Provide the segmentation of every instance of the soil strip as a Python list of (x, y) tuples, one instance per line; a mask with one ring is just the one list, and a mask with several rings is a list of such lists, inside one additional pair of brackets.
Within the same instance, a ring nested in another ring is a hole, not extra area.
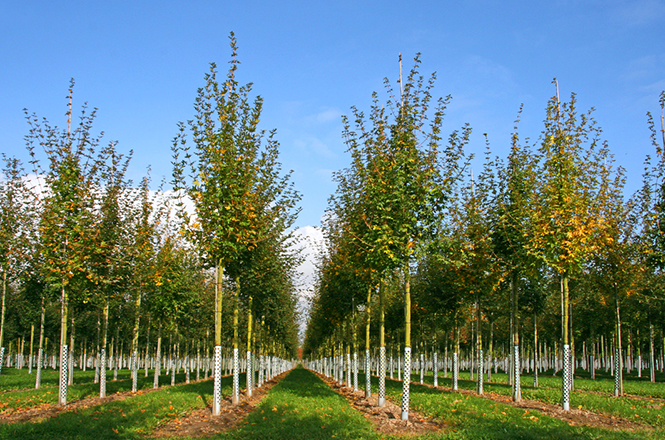
[(138, 395), (146, 394), (160, 389), (166, 386), (155, 389), (146, 389), (138, 390), (135, 394), (130, 391), (110, 394), (103, 398), (93, 397), (70, 401), (65, 407), (55, 404), (43, 404), (39, 406), (18, 410), (12, 409), (6, 414), (0, 411), (0, 423), (6, 423), (11, 424), (15, 423), (40, 422), (67, 412), (74, 412), (94, 406), (100, 405), (115, 401), (122, 400)]
[(638, 423), (618, 417), (609, 415), (596, 413), (582, 409), (572, 409), (565, 411), (559, 406), (540, 401), (523, 399), (521, 402), (514, 402), (511, 397), (494, 393), (486, 392), (479, 396), (475, 391), (461, 389), (454, 391), (450, 388), (436, 387), (430, 384), (417, 384), (417, 385), (440, 390), (444, 392), (456, 392), (467, 395), (472, 395), (484, 398), (505, 404), (529, 411), (533, 410), (557, 419), (565, 421), (572, 426), (584, 426), (593, 427), (611, 430), (622, 430), (653, 429), (652, 426)]
[(221, 404), (221, 411), (219, 416), (212, 416), (212, 406), (192, 411), (181, 417), (173, 419), (166, 424), (158, 426), (152, 433), (152, 438), (175, 437), (184, 437), (203, 438), (233, 429), (252, 411), (257, 407), (268, 391), (287, 375), (288, 371), (266, 382), (259, 388), (254, 389), (251, 397), (241, 394), (239, 404), (233, 405), (230, 396), (223, 397)]
[(310, 370), (339, 394), (345, 397), (354, 408), (364, 414), (364, 416), (374, 424), (376, 430), (381, 433), (396, 436), (416, 436), (442, 430), (448, 428), (448, 425), (434, 420), (428, 419), (419, 413), (410, 409), (409, 414), (409, 420), (405, 421), (401, 420), (401, 407), (386, 398), (384, 407), (378, 407), (378, 395), (374, 394), (369, 398), (365, 398), (364, 391), (359, 390), (355, 392), (351, 388), (340, 385), (337, 381), (311, 370)]

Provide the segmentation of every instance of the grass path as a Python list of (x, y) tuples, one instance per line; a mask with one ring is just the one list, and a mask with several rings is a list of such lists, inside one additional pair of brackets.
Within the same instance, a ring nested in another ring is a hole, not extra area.
[(383, 439), (373, 428), (371, 423), (350, 406), (348, 402), (312, 373), (300, 367), (290, 372), (286, 377), (270, 390), (257, 408), (250, 414), (238, 429), (215, 437), (223, 439), (313, 439)]

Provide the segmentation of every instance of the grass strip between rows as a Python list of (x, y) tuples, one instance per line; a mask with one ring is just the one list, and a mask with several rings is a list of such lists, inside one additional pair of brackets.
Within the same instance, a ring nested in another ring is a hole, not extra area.
[(291, 372), (268, 392), (260, 404), (246, 419), (237, 430), (227, 432), (214, 438), (233, 439), (332, 439), (377, 439), (384, 438), (374, 430), (372, 424), (357, 411), (351, 407), (344, 397), (340, 396), (314, 374), (300, 366)]
[[(64, 412), (47, 420), (12, 424), (0, 424), (0, 439), (93, 439), (97, 440), (112, 439), (144, 439), (158, 425), (186, 415), (190, 411), (208, 406), (211, 402), (213, 387), (211, 380), (165, 387), (150, 393), (140, 393), (126, 398), (73, 411)], [(232, 377), (222, 377), (222, 395), (230, 395), (232, 386)]]
[[(533, 411), (528, 411), (478, 396), (453, 392), (449, 389), (435, 389), (412, 382), (410, 395), (411, 407), (426, 416), (436, 418), (452, 427), (428, 438), (465, 439), (558, 439), (564, 440), (583, 439), (665, 439), (665, 431), (661, 429), (630, 431), (623, 430), (617, 431), (576, 425), (572, 426), (565, 421)], [(397, 404), (401, 402), (402, 382), (386, 380), (386, 395)], [(373, 393), (378, 389), (378, 378), (372, 377)], [(359, 374), (359, 382), (364, 384), (364, 375)]]

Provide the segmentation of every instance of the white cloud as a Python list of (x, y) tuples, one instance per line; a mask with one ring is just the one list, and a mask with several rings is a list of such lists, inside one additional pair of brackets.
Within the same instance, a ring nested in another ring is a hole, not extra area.
[(341, 111), (336, 108), (329, 108), (318, 113), (315, 117), (316, 121), (320, 123), (327, 123), (332, 121), (341, 122)]
[(316, 280), (316, 266), (320, 255), (325, 249), (325, 242), (321, 228), (310, 226), (306, 226), (297, 229), (295, 232), (296, 237), (300, 239), (300, 243), (304, 259), (298, 269), (302, 276), (302, 282), (298, 294), (298, 306), (301, 316), (301, 321), (299, 324), (301, 338), (303, 338), (309, 310), (309, 302), (314, 292), (314, 284)]
[(297, 139), (294, 142), (297, 148), (301, 150), (307, 154), (314, 154), (328, 158), (335, 158), (336, 156), (326, 143), (314, 136), (305, 136)]

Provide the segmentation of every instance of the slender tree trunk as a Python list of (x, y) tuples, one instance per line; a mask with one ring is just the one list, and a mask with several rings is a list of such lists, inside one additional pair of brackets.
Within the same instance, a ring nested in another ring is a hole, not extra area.
[(518, 402), (522, 401), (521, 390), (521, 364), (519, 348), (520, 340), (518, 318), (518, 288), (517, 284), (518, 280), (518, 275), (516, 271), (513, 271), (510, 282), (511, 296), (511, 322), (513, 323), (512, 342), (512, 353), (513, 391), (512, 395), (513, 401)]
[(481, 319), (480, 296), (478, 290), (476, 293), (476, 339), (477, 361), (477, 393), (481, 396), (483, 393), (483, 349), (482, 340)]
[(59, 386), (59, 398), (58, 402), (60, 406), (66, 406), (67, 402), (67, 359), (68, 355), (67, 336), (67, 318), (68, 314), (67, 293), (64, 282), (61, 288), (61, 320), (60, 343)]
[(98, 308), (97, 313), (97, 334), (96, 341), (95, 360), (96, 358), (95, 365), (95, 376), (94, 383), (99, 383), (100, 365), (100, 339), (102, 323), (100, 310)]
[(410, 268), (408, 262), (404, 265), (405, 289), (405, 349), (403, 386), (401, 411), (401, 420), (408, 420), (409, 414), (410, 387), (411, 369), (411, 307)]
[[(114, 370), (113, 381), (117, 381), (117, 377), (118, 371), (121, 352), (118, 349), (119, 339), (119, 324), (116, 328), (116, 335), (112, 344), (112, 348), (113, 352), (112, 354), (114, 361)], [(120, 316), (120, 312), (118, 316)]]
[(131, 354), (131, 360), (130, 358), (131, 366), (132, 390), (133, 394), (137, 392), (138, 368), (138, 344), (139, 334), (140, 314), (140, 310), (142, 293), (141, 293), (140, 288), (137, 292), (137, 296), (135, 300), (135, 317), (133, 330)]
[(493, 318), (490, 322), (489, 344), (488, 349), (488, 360), (490, 363), (487, 369), (487, 383), (491, 382), (492, 368), (494, 362), (493, 343), (493, 335), (494, 337), (493, 328), (494, 321)]
[(249, 303), (248, 318), (247, 329), (248, 333), (247, 340), (247, 356), (246, 360), (247, 364), (246, 369), (246, 376), (247, 396), (250, 397), (252, 396), (254, 381), (253, 376), (254, 374), (252, 362), (252, 346), (251, 348), (253, 334), (252, 333), (252, 296), (249, 296)]
[(161, 371), (162, 358), (161, 353), (162, 335), (161, 331), (162, 325), (160, 318), (158, 328), (158, 333), (157, 346), (155, 356), (155, 367), (153, 385), (154, 390), (159, 387), (159, 378)]
[(615, 283), (614, 288), (615, 297), (616, 319), (615, 325), (616, 339), (617, 343), (615, 353), (615, 388), (614, 393), (615, 397), (623, 396), (623, 376), (622, 353), (622, 339), (620, 311), (620, 307), (617, 287)]
[(213, 364), (214, 384), (212, 416), (219, 416), (221, 413), (221, 382), (222, 360), (222, 323), (223, 275), (223, 266), (221, 261), (218, 261), (215, 270), (215, 343)]
[(564, 272), (561, 276), (562, 300), (562, 321), (563, 343), (563, 368), (562, 391), (563, 396), (562, 401), (562, 407), (564, 411), (570, 411), (570, 389), (571, 363), (569, 331), (569, 289), (568, 285), (569, 279), (569, 275)]
[(146, 340), (146, 344), (144, 362), (145, 377), (147, 378), (148, 376), (149, 365), (148, 361), (149, 353), (150, 333), (151, 321), (151, 317), (149, 314), (148, 317), (147, 331)]
[(385, 299), (384, 284), (381, 280), (379, 288), (379, 331), (380, 342), (379, 363), (379, 385), (378, 406), (382, 408), (385, 404), (385, 394), (386, 392), (385, 387), (386, 365), (385, 338)]
[(34, 335), (34, 324), (35, 323), (31, 324), (30, 344), (29, 363), (29, 374), (32, 374), (33, 363)]
[(44, 355), (44, 350), (43, 350), (45, 334), (44, 335), (45, 319), (45, 298), (43, 294), (41, 300), (40, 323), (40, 331), (38, 351), (37, 359), (37, 369), (35, 381), (35, 389), (40, 389), (41, 385), (41, 375), (43, 363)]
[(233, 379), (232, 404), (236, 406), (239, 402), (239, 336), (238, 332), (239, 312), (239, 303), (240, 281), (239, 277), (236, 281), (236, 287), (234, 303), (233, 324)]
[(6, 301), (7, 279), (7, 274), (6, 269), (3, 268), (2, 294), (1, 306), (2, 308), (0, 316), (0, 375), (4, 364), (4, 350), (5, 352), (4, 343), (4, 329), (5, 321)]
[(354, 392), (358, 391), (358, 361), (357, 340), (357, 336), (355, 320), (356, 310), (355, 302), (355, 298), (352, 298), (352, 308), (353, 306), (352, 315), (352, 333), (353, 355), (353, 384)]
[(459, 367), (459, 360), (460, 340), (460, 336), (459, 323), (455, 321), (455, 346), (453, 354), (453, 372), (452, 385), (453, 391), (458, 391)]
[(73, 376), (74, 366), (75, 356), (74, 358), (75, 338), (74, 311), (73, 308), (70, 312), (71, 319), (70, 326), (71, 326), (70, 337), (69, 354), (70, 352), (68, 367), (68, 385), (73, 385)]
[(101, 347), (100, 363), (99, 367), (100, 375), (100, 398), (106, 397), (107, 373), (107, 359), (106, 352), (108, 337), (108, 329), (110, 300), (107, 295), (105, 306), (102, 313), (103, 327)]
[(655, 358), (655, 332), (654, 327), (652, 322), (650, 320), (650, 355), (650, 382), (655, 383), (656, 378), (655, 371), (656, 373)]
[(533, 384), (534, 388), (538, 388), (539, 385), (538, 380), (539, 355), (538, 344), (538, 335), (537, 314), (534, 308), (533, 318), (534, 332), (534, 348), (533, 352), (534, 354), (533, 359), (534, 367), (533, 371), (534, 377), (534, 382)]
[(368, 291), (366, 307), (366, 320), (365, 357), (365, 366), (364, 370), (365, 376), (365, 398), (371, 397), (371, 375), (370, 360), (371, 362), (370, 353), (370, 330), (371, 308), (371, 301), (372, 287), (369, 287)]

